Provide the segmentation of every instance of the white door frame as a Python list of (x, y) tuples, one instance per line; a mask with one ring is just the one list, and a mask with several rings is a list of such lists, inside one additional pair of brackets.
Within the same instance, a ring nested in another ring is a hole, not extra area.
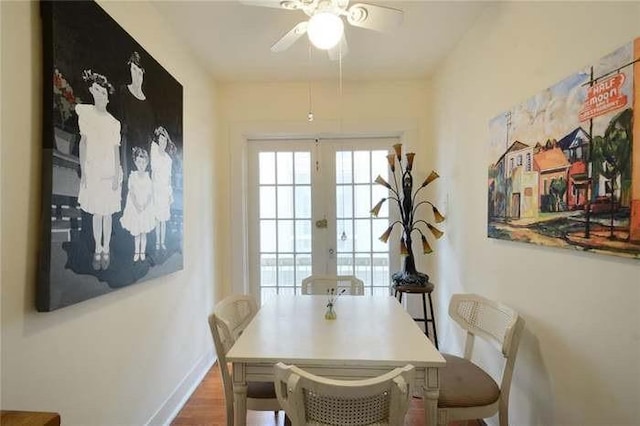
[(230, 189), (230, 204), (229, 209), (230, 219), (229, 228), (230, 245), (229, 266), (222, 278), (231, 281), (230, 292), (252, 294), (257, 298), (258, 285), (250, 285), (248, 258), (249, 249), (248, 196), (248, 142), (253, 139), (328, 139), (358, 137), (397, 137), (405, 146), (411, 141), (418, 141), (418, 125), (416, 120), (398, 120), (382, 120), (363, 123), (344, 123), (338, 120), (316, 120), (310, 123), (305, 121), (293, 122), (243, 122), (230, 124), (229, 133), (229, 182), (233, 183)]

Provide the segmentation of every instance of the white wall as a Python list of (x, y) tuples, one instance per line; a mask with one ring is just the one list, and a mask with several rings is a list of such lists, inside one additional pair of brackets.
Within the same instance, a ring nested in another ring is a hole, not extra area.
[[(437, 143), (437, 165), (443, 176), (441, 189), (449, 198), (448, 232), (437, 258), (441, 280), (440, 307), (445, 306), (452, 292), (474, 292), (510, 304), (524, 315), (527, 325), (516, 364), (511, 404), (511, 424), (523, 425), (580, 424), (638, 424), (640, 414), (640, 262), (633, 260), (490, 239), (486, 238), (487, 216), (486, 178), (487, 172), (488, 120), (640, 35), (640, 4), (601, 2), (504, 2), (490, 6), (447, 59), (434, 78), (435, 139)], [(453, 326), (441, 327), (444, 350), (458, 351), (462, 343)], [(487, 361), (487, 350), (482, 350), (480, 360)], [(439, 324), (446, 324), (443, 312)], [(498, 365), (489, 364), (494, 372)]]
[[(336, 81), (312, 82), (312, 105), (315, 119), (310, 124), (307, 120), (309, 105), (307, 82), (274, 83), (237, 83), (221, 84), (219, 88), (222, 119), (221, 126), (231, 150), (225, 153), (231, 165), (227, 172), (233, 182), (229, 215), (235, 220), (229, 220), (227, 230), (234, 235), (229, 240), (230, 264), (235, 272), (244, 268), (242, 258), (246, 227), (240, 219), (244, 213), (240, 188), (247, 183), (243, 179), (242, 153), (246, 150), (246, 138), (261, 136), (322, 136), (378, 134), (391, 132), (402, 136), (404, 152), (415, 151), (415, 180), (420, 181), (430, 172), (434, 162), (432, 157), (433, 143), (431, 137), (429, 81), (365, 82), (344, 81), (343, 94), (339, 96), (337, 76)], [(431, 266), (433, 257), (419, 255), (417, 261), (419, 269), (430, 274), (436, 283), (437, 277)], [(247, 291), (249, 283), (243, 281), (239, 273), (234, 281), (234, 291)], [(392, 250), (397, 247), (398, 240), (394, 239)]]
[(41, 35), (38, 2), (1, 2), (2, 60), (2, 175), (2, 352), (1, 409), (54, 411), (61, 413), (63, 424), (70, 425), (143, 424), (150, 421), (160, 423), (169, 416), (200, 371), (212, 360), (212, 346), (206, 320), (214, 299), (214, 289), (219, 282), (213, 225), (217, 218), (214, 201), (218, 194), (216, 172), (212, 164), (217, 128), (215, 97), (216, 91), (207, 73), (183, 48), (182, 44), (171, 34), (152, 5), (145, 2), (107, 2), (101, 4), (131, 35), (184, 86), (185, 231), (184, 241), (185, 267), (183, 271), (158, 279), (139, 284), (50, 313), (36, 313), (35, 308), (35, 285), (39, 234), (41, 141)]

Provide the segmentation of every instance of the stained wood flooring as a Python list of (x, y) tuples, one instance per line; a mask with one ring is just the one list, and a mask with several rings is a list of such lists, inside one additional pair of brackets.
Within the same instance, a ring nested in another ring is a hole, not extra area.
[[(216, 363), (210, 370), (171, 424), (174, 426), (226, 426), (226, 420), (223, 388), (219, 369)], [(284, 426), (284, 412), (280, 412), (277, 417), (273, 412), (266, 412), (248, 411), (247, 426)], [(413, 398), (405, 422), (405, 426), (424, 426), (424, 417), (422, 399)], [(468, 422), (469, 426), (479, 426), (480, 422)], [(450, 426), (455, 425), (453, 422)]]

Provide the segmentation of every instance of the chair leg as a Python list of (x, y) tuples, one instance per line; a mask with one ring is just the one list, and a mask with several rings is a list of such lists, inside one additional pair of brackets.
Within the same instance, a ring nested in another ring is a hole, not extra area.
[(431, 293), (429, 293), (428, 296), (431, 315), (431, 320), (433, 329), (434, 341), (434, 342), (436, 349), (439, 349), (438, 342), (437, 333), (437, 329), (436, 324), (435, 315), (432, 302)]
[(424, 320), (425, 334), (428, 339), (429, 337), (429, 333), (428, 329), (429, 321), (429, 317), (427, 316), (427, 312), (425, 294), (422, 294), (423, 315)]
[(227, 426), (234, 426), (234, 413), (233, 406), (230, 407), (232, 408), (227, 407), (226, 412), (226, 422)]
[(508, 389), (505, 393), (501, 395), (499, 403), (498, 412), (499, 426), (508, 426), (509, 423), (508, 418), (508, 410), (509, 400)]
[(502, 410), (499, 410), (498, 416), (499, 418), (499, 425), (502, 426), (508, 426), (508, 413), (506, 409)]

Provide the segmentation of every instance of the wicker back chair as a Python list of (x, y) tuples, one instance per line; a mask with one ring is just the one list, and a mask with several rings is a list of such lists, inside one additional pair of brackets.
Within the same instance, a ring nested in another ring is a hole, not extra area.
[[(438, 404), (438, 424), (445, 425), (451, 421), (492, 417), (498, 411), (500, 426), (508, 426), (508, 408), (509, 394), (514, 365), (521, 334), (524, 327), (524, 321), (517, 312), (507, 306), (475, 294), (457, 294), (452, 296), (449, 307), (449, 315), (457, 324), (467, 332), (465, 345), (464, 358), (448, 354), (442, 354), (448, 363), (440, 372), (440, 392)], [(500, 386), (483, 370), (471, 361), (475, 336), (485, 340), (495, 347), (505, 360)]]
[[(209, 318), (209, 324), (214, 342), (223, 383), (226, 410), (227, 426), (234, 426), (233, 390), (232, 380), (226, 359), (226, 355), (237, 339), (258, 311), (257, 303), (253, 297), (246, 295), (235, 295), (224, 299), (215, 306), (214, 312)], [(273, 382), (249, 382), (247, 392), (247, 408), (251, 410), (266, 411), (277, 411), (281, 409), (275, 393)]]
[(364, 282), (354, 276), (342, 275), (311, 275), (302, 280), (301, 287), (301, 293), (304, 295), (326, 295), (333, 288), (336, 295), (345, 290), (344, 294), (353, 295), (364, 295)]
[(278, 362), (275, 367), (275, 380), (276, 392), (281, 405), (291, 420), (293, 426), (316, 425), (339, 425), (343, 426), (362, 425), (387, 425), (394, 426), (403, 424), (411, 396), (411, 387), (414, 376), (414, 368), (411, 364), (375, 378), (360, 380), (336, 380), (319, 377), (294, 366), (289, 366)]

